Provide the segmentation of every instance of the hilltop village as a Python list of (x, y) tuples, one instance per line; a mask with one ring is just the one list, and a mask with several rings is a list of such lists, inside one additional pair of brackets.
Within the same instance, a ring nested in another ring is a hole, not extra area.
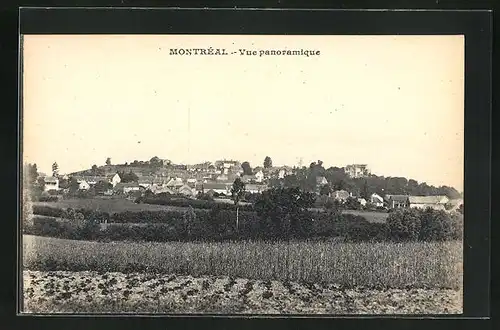
[[(112, 164), (108, 157), (104, 166), (93, 165), (90, 169), (59, 175), (57, 162), (52, 165), (52, 176), (36, 173), (36, 181), (44, 195), (63, 197), (68, 194), (73, 197), (120, 198), (135, 199), (146, 194), (180, 196), (193, 199), (210, 197), (208, 198), (230, 199), (232, 195), (232, 186), (236, 179), (240, 180), (244, 185), (245, 194), (249, 196), (260, 193), (271, 188), (282, 187), (298, 187), (306, 191), (315, 192), (319, 200), (330, 200), (351, 204), (352, 208), (392, 209), (397, 208), (430, 208), (446, 210), (455, 210), (463, 205), (461, 194), (453, 188), (445, 186), (435, 187), (409, 179), (397, 177), (381, 177), (372, 174), (366, 164), (353, 164), (342, 167), (332, 167), (325, 169), (322, 161), (312, 162), (309, 167), (273, 166), (271, 158), (266, 156), (261, 166), (251, 167), (250, 163), (227, 159), (190, 165), (176, 164), (169, 160), (159, 158), (155, 156), (148, 161), (137, 161), (121, 164)], [(30, 164), (28, 170), (36, 172), (36, 165)]]

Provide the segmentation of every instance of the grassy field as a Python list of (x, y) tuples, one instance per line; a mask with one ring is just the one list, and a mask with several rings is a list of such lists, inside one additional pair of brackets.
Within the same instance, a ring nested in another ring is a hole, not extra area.
[(385, 212), (363, 211), (351, 210), (344, 210), (343, 213), (346, 214), (350, 214), (365, 217), (367, 221), (371, 222), (382, 223), (386, 222), (387, 219), (389, 215), (389, 213)]
[(65, 240), (24, 235), (23, 240), (23, 266), (27, 270), (56, 271), (92, 271), (129, 273), (138, 272), (190, 275), (196, 277), (208, 275), (261, 280), (282, 280), (313, 283), (333, 283), (348, 288), (361, 287), (384, 288), (442, 288), (459, 289), (462, 285), (462, 250), (460, 242), (433, 243), (346, 243), (337, 241), (325, 242), (308, 242), (274, 243), (252, 242), (196, 243), (151, 243), (114, 242), (109, 243)]
[(60, 208), (71, 208), (76, 209), (81, 208), (95, 210), (110, 213), (128, 211), (150, 211), (173, 210), (185, 210), (186, 208), (182, 207), (158, 205), (146, 204), (137, 204), (132, 201), (124, 199), (107, 199), (94, 198), (90, 199), (64, 199), (57, 202), (34, 202), (33, 205), (41, 205)]

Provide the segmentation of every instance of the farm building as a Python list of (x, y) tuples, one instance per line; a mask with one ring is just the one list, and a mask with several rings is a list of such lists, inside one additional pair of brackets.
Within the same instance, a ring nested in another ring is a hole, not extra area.
[(231, 196), (231, 188), (232, 184), (228, 183), (213, 183), (207, 182), (209, 183), (205, 183), (199, 187), (199, 191), (206, 193), (210, 193), (210, 192), (214, 193), (223, 194), (227, 196)]
[(117, 193), (127, 193), (135, 191), (141, 191), (141, 187), (143, 189), (139, 184), (130, 182), (132, 183), (119, 183), (114, 186), (113, 190)]
[(415, 208), (424, 209), (429, 207), (433, 209), (440, 210), (445, 210), (445, 206), (450, 200), (445, 196), (409, 196), (409, 204), (410, 208)]
[(44, 191), (59, 190), (59, 179), (55, 177), (44, 177)]
[(386, 195), (385, 198), (389, 208), (393, 209), (398, 208), (405, 208), (409, 206), (409, 196), (405, 195)]
[(245, 191), (249, 192), (250, 193), (261, 193), (269, 188), (265, 185), (261, 184), (247, 184), (245, 187)]

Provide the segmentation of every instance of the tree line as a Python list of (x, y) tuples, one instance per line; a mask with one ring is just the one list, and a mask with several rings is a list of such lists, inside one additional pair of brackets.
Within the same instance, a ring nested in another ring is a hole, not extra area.
[[(449, 186), (444, 186), (436, 187), (423, 182), (419, 182), (413, 179), (409, 179), (402, 177), (388, 177), (373, 175), (361, 178), (351, 178), (345, 172), (344, 168), (336, 167), (332, 167), (325, 169), (321, 160), (311, 163), (309, 167), (294, 168), (294, 174), (286, 176), (282, 179), (275, 178), (270, 180), (270, 187), (277, 187), (292, 188), (297, 187), (305, 191), (312, 192), (318, 192), (323, 195), (327, 195), (333, 191), (340, 190), (345, 190), (357, 196), (367, 199), (374, 193), (383, 197), (388, 194), (395, 195), (413, 195), (417, 196), (432, 195), (444, 195), (451, 199), (461, 198), (461, 194), (454, 188)], [(317, 177), (324, 177), (329, 184), (318, 187), (317, 182)]]

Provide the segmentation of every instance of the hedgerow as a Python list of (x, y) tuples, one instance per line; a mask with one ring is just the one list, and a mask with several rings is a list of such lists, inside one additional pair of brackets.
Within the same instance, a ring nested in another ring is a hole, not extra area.
[(209, 211), (191, 208), (185, 211), (173, 210), (151, 211), (108, 213), (82, 209), (61, 209), (44, 206), (33, 206), (35, 215), (33, 227), (25, 228), (25, 232), (37, 235), (76, 239), (168, 241), (177, 240), (189, 241), (194, 240), (203, 240), (207, 241), (268, 239), (275, 240), (300, 239), (326, 237), (342, 237), (348, 241), (358, 242), (365, 241), (442, 241), (463, 238), (463, 217), (459, 214), (449, 214), (443, 211), (407, 209), (391, 212), (386, 223), (375, 223), (367, 221), (364, 217), (350, 214), (343, 214), (334, 209), (326, 212), (314, 212), (297, 208), (292, 214), (285, 211), (279, 213), (273, 212), (272, 204), (262, 212), (238, 211), (238, 226), (236, 226), (236, 211), (227, 209), (219, 204)]

